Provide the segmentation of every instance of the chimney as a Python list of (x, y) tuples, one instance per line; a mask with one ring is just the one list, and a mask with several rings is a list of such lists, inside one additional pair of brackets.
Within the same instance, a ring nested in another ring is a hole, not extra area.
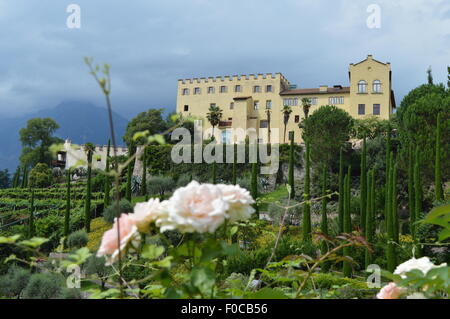
[(326, 85), (322, 85), (319, 87), (319, 91), (322, 92), (327, 92), (328, 88), (328, 86)]

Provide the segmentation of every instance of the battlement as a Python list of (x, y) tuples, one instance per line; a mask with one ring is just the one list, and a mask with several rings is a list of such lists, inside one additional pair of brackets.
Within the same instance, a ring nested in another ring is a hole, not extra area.
[(290, 82), (280, 73), (260, 73), (258, 74), (239, 75), (225, 76), (207, 77), (187, 79), (179, 79), (178, 82), (179, 85), (196, 84), (219, 83), (235, 82), (246, 81), (251, 81), (271, 79), (278, 79), (283, 82), (288, 83)]

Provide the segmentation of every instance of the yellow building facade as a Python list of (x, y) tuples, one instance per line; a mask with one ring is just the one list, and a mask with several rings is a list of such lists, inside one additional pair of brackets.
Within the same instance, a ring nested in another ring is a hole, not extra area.
[[(334, 105), (344, 110), (355, 118), (362, 118), (366, 116), (376, 116), (382, 119), (388, 119), (396, 106), (394, 94), (392, 88), (392, 75), (390, 63), (379, 62), (370, 55), (364, 60), (349, 66), (349, 86), (336, 85), (332, 86), (321, 86), (317, 88), (298, 88), (292, 85), (281, 73), (200, 78), (196, 78), (178, 81), (177, 104), (177, 113), (187, 116), (192, 116), (203, 120), (203, 130), (210, 130), (211, 126), (206, 117), (210, 106), (216, 106), (220, 108), (223, 114), (221, 123), (215, 133), (217, 140), (224, 143), (243, 143), (246, 138), (233, 133), (237, 130), (256, 129), (258, 142), (263, 143), (279, 143), (288, 142), (290, 132), (294, 132), (295, 142), (302, 143), (301, 132), (299, 125), (304, 116), (302, 99), (308, 98), (311, 104), (310, 114), (323, 105)], [(282, 111), (285, 104), (292, 109), (286, 128), (286, 136), (284, 132), (284, 117)], [(271, 135), (269, 139), (269, 124)]]

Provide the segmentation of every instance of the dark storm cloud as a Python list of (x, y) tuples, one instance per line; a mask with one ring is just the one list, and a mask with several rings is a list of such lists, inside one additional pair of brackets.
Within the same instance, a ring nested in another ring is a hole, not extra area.
[[(194, 77), (271, 72), (282, 72), (292, 82), (302, 87), (316, 87), (322, 84), (347, 84), (347, 64), (364, 59), (369, 53), (377, 59), (391, 62), (394, 74), (394, 86), (398, 100), (412, 88), (426, 80), (425, 70), (432, 64), (436, 81), (444, 81), (449, 56), (450, 4), (446, 1), (406, 0), (394, 1), (337, 1), (313, 0), (299, 1), (213, 0), (131, 1), (81, 0), (77, 1), (47, 0), (40, 1), (16, 0), (12, 1), (0, 1), (0, 116), (14, 116), (53, 106), (64, 100), (83, 99), (103, 106), (103, 101), (83, 62), (83, 56), (92, 56), (99, 62), (108, 62), (112, 65), (113, 85), (113, 102), (117, 111), (128, 118), (149, 107), (163, 107), (173, 110), (175, 103), (177, 79)], [(370, 29), (366, 27), (367, 6), (372, 3), (378, 3), (382, 9), (382, 29)], [(67, 29), (66, 24), (66, 8), (71, 2), (81, 6), (81, 29)]]

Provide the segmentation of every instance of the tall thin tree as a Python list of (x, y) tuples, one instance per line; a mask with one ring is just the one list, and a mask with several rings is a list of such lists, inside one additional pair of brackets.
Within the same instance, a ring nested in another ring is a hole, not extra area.
[(312, 237), (311, 234), (311, 222), (310, 201), (309, 203), (310, 197), (310, 143), (307, 139), (306, 143), (305, 160), (305, 168), (304, 189), (304, 193), (303, 197), (305, 202), (303, 206), (303, 225), (302, 223), (303, 241), (306, 242), (311, 242)]
[(444, 199), (442, 183), (441, 162), (441, 113), (439, 113), (437, 117), (436, 133), (435, 162), (435, 190), (436, 200), (439, 201)]
[(92, 164), (93, 155), (95, 148), (93, 144), (91, 143), (86, 143), (85, 147), (85, 151), (87, 155), (87, 184), (86, 188), (85, 209), (85, 226), (86, 232), (90, 232), (91, 210), (91, 196)]
[(344, 166), (343, 155), (343, 151), (342, 146), (340, 149), (339, 166), (338, 186), (339, 190), (338, 209), (338, 221), (339, 233), (343, 233), (344, 231), (344, 222), (343, 224), (344, 217), (343, 219), (344, 213)]
[(71, 199), (71, 176), (70, 169), (69, 167), (66, 171), (66, 205), (64, 223), (64, 235), (66, 239), (69, 234), (70, 228), (70, 219)]
[(361, 201), (360, 210), (360, 226), (363, 234), (364, 234), (366, 223), (366, 211), (367, 207), (366, 203), (367, 191), (367, 155), (366, 142), (366, 138), (364, 138), (363, 141), (362, 151), (361, 158), (361, 165), (360, 188), (360, 203)]

